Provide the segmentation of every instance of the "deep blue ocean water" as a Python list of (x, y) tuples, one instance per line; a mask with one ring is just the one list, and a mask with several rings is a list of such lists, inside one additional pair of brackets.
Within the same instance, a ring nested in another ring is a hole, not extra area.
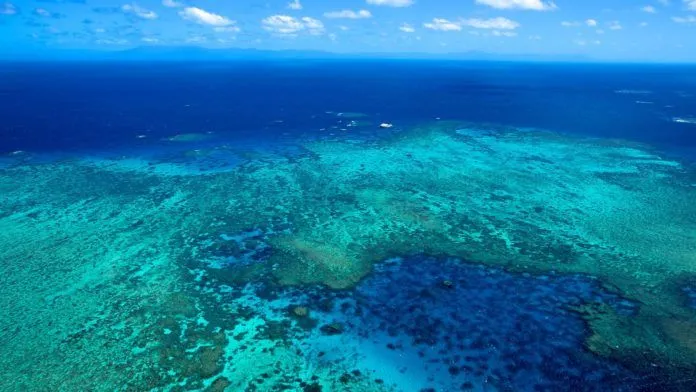
[(687, 65), (581, 64), (395, 61), (379, 60), (343, 61), (317, 61), (186, 63), (8, 63), (0, 65), (0, 152), (31, 151), (100, 150), (142, 145), (137, 134), (156, 140), (176, 134), (213, 132), (236, 140), (248, 138), (273, 142), (281, 138), (318, 133), (330, 124), (325, 112), (360, 112), (403, 126), (439, 118), (491, 123), (521, 127), (535, 127), (578, 134), (643, 141), (667, 150), (690, 153), (696, 148), (696, 125), (689, 123), (696, 118), (696, 66)]

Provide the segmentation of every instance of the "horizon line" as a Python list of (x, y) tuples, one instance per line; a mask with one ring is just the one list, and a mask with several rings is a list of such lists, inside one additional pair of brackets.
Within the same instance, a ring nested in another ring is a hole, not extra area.
[[(145, 45), (113, 50), (84, 49), (72, 48), (43, 48), (49, 51), (33, 52), (5, 53), (5, 56), (0, 55), (0, 62), (100, 62), (109, 61), (120, 62), (146, 61), (169, 62), (221, 62), (259, 60), (401, 60), (453, 61), (458, 62), (521, 62), (538, 63), (631, 64), (696, 65), (696, 59), (672, 60), (648, 59), (603, 59), (580, 54), (499, 53), (476, 50), (453, 52), (342, 52), (314, 49), (266, 49), (231, 47), (220, 47)], [(196, 51), (196, 55), (189, 58), (181, 58), (188, 51)], [(223, 57), (226, 53), (232, 55), (235, 51), (234, 57)], [(211, 57), (197, 57), (208, 53)], [(297, 54), (297, 56), (284, 56), (283, 54)], [(262, 57), (265, 53), (268, 57)]]

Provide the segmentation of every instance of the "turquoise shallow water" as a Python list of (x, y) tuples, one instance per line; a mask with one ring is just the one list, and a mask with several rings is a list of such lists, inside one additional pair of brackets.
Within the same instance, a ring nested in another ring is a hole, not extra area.
[[(262, 126), (255, 114), (240, 115), (240, 129), (220, 129), (229, 113), (218, 107), (165, 118), (169, 126), (124, 115), (138, 105), (120, 101), (103, 113), (77, 99), (74, 107), (95, 121), (106, 112), (102, 128), (45, 134), (45, 140), (26, 141), (39, 128), (15, 113), (10, 122), (16, 134), (0, 167), (0, 330), (0, 390), (265, 391), (642, 391), (689, 391), (696, 387), (696, 258), (696, 176), (690, 157), (669, 139), (691, 131), (690, 124), (671, 121), (666, 112), (688, 113), (684, 104), (652, 110), (644, 125), (664, 124), (664, 134), (577, 132), (600, 118), (581, 123), (543, 119), (534, 127), (521, 112), (505, 118), (500, 108), (522, 108), (536, 92), (522, 80), (500, 76), (496, 83), (469, 87), (490, 93), (476, 104), (501, 121), (475, 121), (477, 116), (453, 103), (462, 86), (434, 97), (448, 117), (403, 110), (408, 97), (360, 112), (362, 105), (377, 97), (341, 102), (328, 89), (324, 99), (297, 104), (295, 118), (285, 100), (268, 110)], [(691, 99), (674, 93), (674, 79), (660, 86), (627, 77), (602, 88), (561, 87), (549, 80), (555, 94), (579, 99), (565, 114), (589, 110), (578, 97), (603, 97), (608, 113), (602, 126), (634, 124), (647, 115), (635, 96), (653, 95), (651, 100)], [(396, 97), (400, 79), (391, 74), (380, 91)], [(184, 104), (179, 95), (149, 110)], [(143, 89), (144, 95), (169, 88), (157, 83)], [(200, 104), (214, 98), (190, 94)], [(393, 127), (379, 128), (387, 120)]]

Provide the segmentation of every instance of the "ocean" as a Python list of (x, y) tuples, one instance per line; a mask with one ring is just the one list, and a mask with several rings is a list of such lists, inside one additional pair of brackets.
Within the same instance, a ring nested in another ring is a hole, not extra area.
[(0, 251), (0, 391), (686, 391), (696, 390), (696, 92), (696, 65), (491, 62), (357, 59), (201, 62), (41, 62), (0, 64)]
[(135, 135), (145, 134), (154, 138), (165, 138), (177, 133), (214, 132), (232, 138), (264, 131), (265, 140), (287, 133), (291, 135), (319, 133), (318, 129), (335, 124), (322, 119), (326, 111), (365, 113), (385, 121), (401, 124), (412, 124), (441, 118), (524, 127), (535, 127), (561, 132), (605, 138), (624, 138), (653, 144), (661, 148), (693, 149), (696, 143), (692, 127), (673, 119), (694, 119), (696, 77), (693, 65), (646, 65), (543, 63), (510, 63), (398, 60), (317, 60), (295, 61), (284, 60), (275, 62), (151, 63), (132, 62), (114, 63), (32, 63), (4, 64), (1, 68), (3, 109), (2, 152), (20, 149), (42, 151), (118, 148), (133, 146)]

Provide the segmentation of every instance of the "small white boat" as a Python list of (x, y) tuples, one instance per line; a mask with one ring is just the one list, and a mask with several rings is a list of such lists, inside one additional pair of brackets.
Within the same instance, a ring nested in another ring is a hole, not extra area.
[(381, 123), (379, 128), (388, 129), (393, 127), (393, 124), (389, 123)]

